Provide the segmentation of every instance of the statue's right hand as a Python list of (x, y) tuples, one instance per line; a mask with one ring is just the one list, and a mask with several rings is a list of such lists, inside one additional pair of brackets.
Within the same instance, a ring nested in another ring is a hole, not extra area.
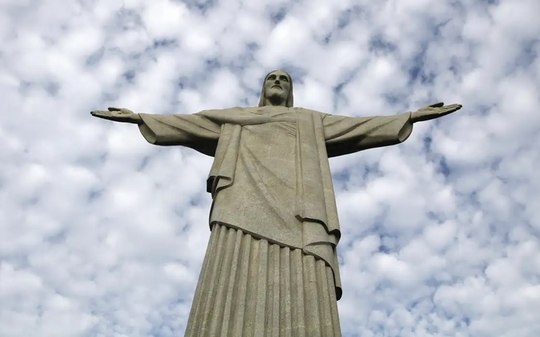
[(142, 121), (141, 117), (136, 113), (128, 109), (123, 108), (109, 107), (107, 111), (98, 110), (94, 111), (91, 111), (91, 115), (97, 117), (114, 121), (120, 122), (140, 124)]

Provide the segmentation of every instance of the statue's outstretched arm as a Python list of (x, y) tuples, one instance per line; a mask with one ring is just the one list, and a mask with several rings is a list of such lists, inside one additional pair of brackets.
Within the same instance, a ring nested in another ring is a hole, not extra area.
[(142, 122), (140, 115), (128, 109), (123, 108), (109, 107), (107, 111), (98, 110), (94, 111), (91, 111), (91, 115), (97, 117), (118, 122), (130, 123), (137, 124), (141, 124)]
[(97, 117), (118, 122), (138, 124), (137, 125), (143, 137), (151, 144), (168, 146), (171, 145), (177, 145), (189, 147), (207, 155), (214, 156), (221, 131), (221, 125), (213, 122), (201, 114), (154, 114), (136, 113), (128, 109), (111, 107), (106, 111), (92, 111), (91, 115)]
[(323, 126), (327, 152), (330, 157), (342, 155), (376, 147), (392, 145), (400, 143), (406, 140), (411, 133), (413, 128), (413, 123), (432, 119), (444, 116), (460, 109), (461, 105), (457, 104), (445, 105), (442, 103), (436, 103), (422, 108), (416, 111), (390, 116), (352, 117), (333, 115), (324, 115), (323, 120)]
[(441, 117), (454, 112), (462, 108), (461, 104), (453, 104), (445, 106), (443, 102), (432, 104), (419, 109), (411, 114), (411, 122), (416, 123), (414, 122), (424, 121)]

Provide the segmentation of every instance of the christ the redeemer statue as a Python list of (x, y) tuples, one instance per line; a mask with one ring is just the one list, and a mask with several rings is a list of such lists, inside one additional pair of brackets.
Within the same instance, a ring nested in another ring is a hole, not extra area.
[(111, 108), (107, 111), (93, 111), (92, 115), (110, 120), (137, 124), (144, 138), (152, 144), (186, 146), (215, 158), (207, 182), (207, 189), (213, 199), (210, 217), (211, 236), (194, 297), (185, 336), (248, 337), (276, 336), (299, 337), (322, 337), (341, 336), (336, 302), (342, 295), (336, 251), (340, 233), (328, 158), (372, 148), (401, 143), (411, 134), (413, 123), (440, 117), (460, 109), (458, 104), (444, 106), (441, 102), (418, 110), (394, 116), (352, 117), (332, 115), (293, 106), (292, 79), (288, 73), (277, 70), (265, 76), (259, 106), (202, 111), (191, 115), (159, 115), (136, 113), (126, 109)]

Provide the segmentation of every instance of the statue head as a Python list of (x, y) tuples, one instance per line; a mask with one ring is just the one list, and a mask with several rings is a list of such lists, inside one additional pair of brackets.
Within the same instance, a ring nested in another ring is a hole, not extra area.
[(286, 72), (282, 70), (274, 70), (266, 75), (263, 84), (260, 99), (258, 106), (277, 105), (282, 105), (288, 107), (293, 107), (293, 85), (291, 76)]

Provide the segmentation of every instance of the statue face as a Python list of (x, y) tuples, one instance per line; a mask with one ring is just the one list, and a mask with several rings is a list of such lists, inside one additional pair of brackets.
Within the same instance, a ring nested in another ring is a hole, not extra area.
[(278, 70), (272, 72), (266, 77), (264, 85), (264, 94), (266, 98), (277, 98), (281, 101), (286, 102), (291, 90), (291, 85), (289, 77), (287, 73), (283, 71)]

